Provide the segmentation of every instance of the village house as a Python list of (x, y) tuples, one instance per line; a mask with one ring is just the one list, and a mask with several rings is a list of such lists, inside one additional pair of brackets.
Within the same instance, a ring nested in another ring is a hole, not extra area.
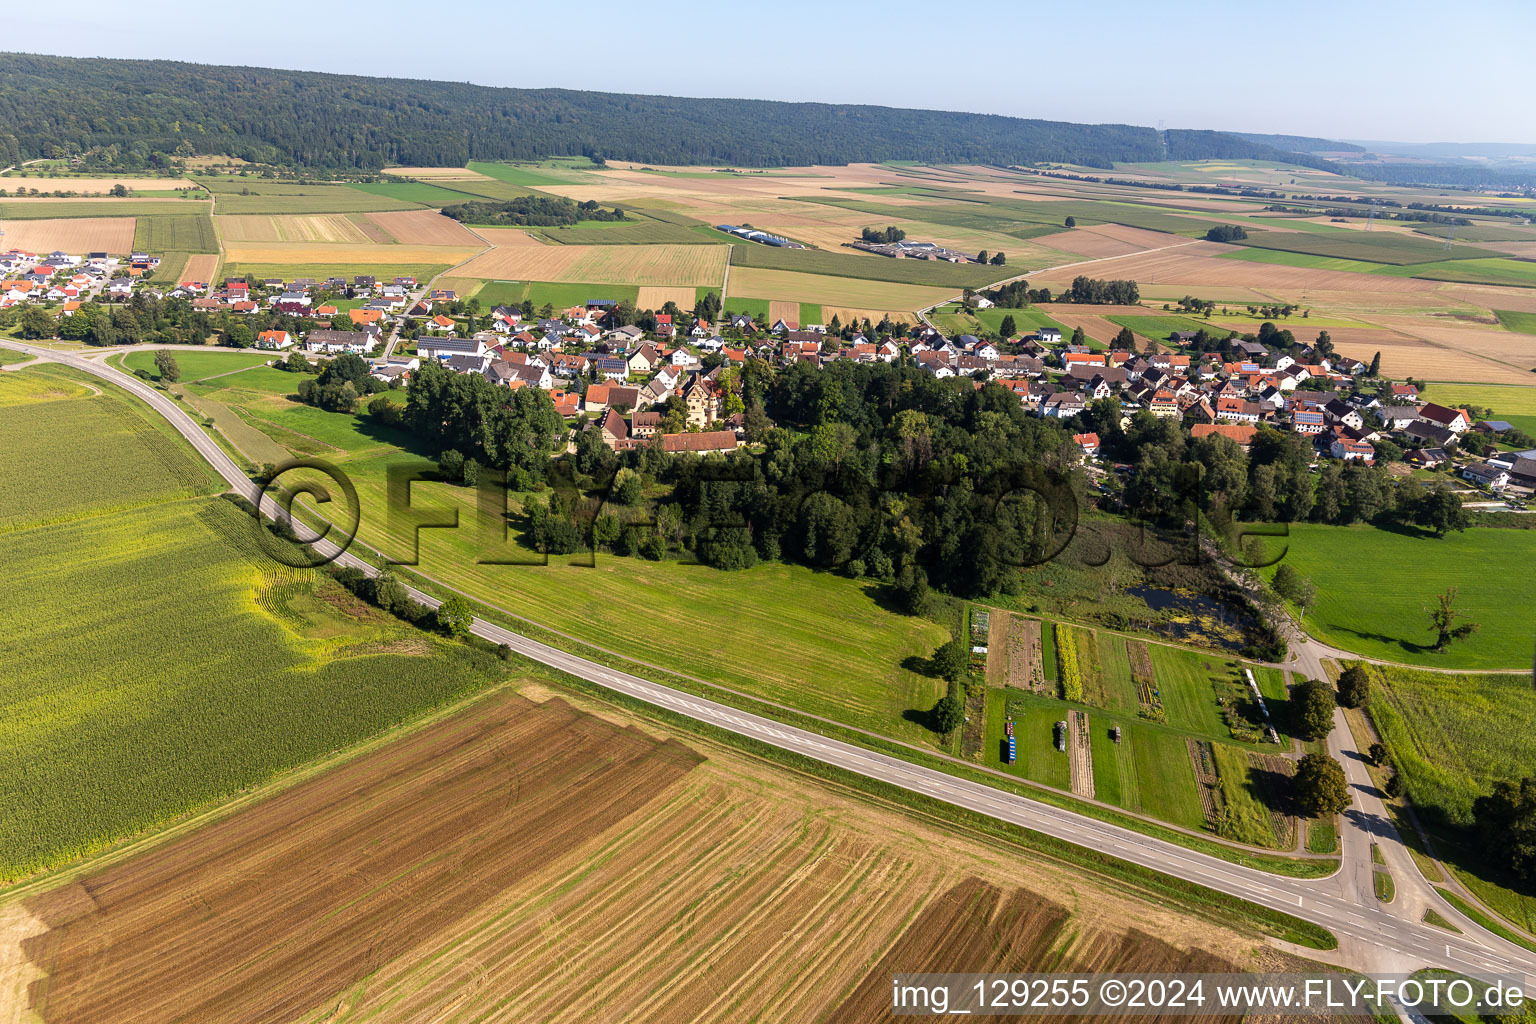
[(446, 360), (459, 355), (484, 356), (487, 347), (479, 336), (472, 338), (423, 337), (417, 340), (417, 352), (422, 359), (431, 359)]
[(1462, 468), (1462, 475), (1465, 479), (1495, 492), (1504, 490), (1510, 482), (1510, 475), (1507, 470), (1484, 463), (1473, 463)]
[(290, 334), (285, 331), (269, 330), (261, 332), (257, 335), (256, 348), (268, 350), (283, 350), (292, 346), (294, 342)]
[(305, 350), (312, 353), (329, 354), (351, 353), (362, 355), (368, 354), (377, 345), (377, 339), (373, 336), (363, 332), (340, 331), (328, 329), (317, 329), (309, 332), (304, 341)]

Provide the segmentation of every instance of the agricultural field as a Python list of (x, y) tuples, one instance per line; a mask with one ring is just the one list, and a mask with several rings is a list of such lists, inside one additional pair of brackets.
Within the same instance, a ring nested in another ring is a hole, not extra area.
[(1209, 333), (1224, 337), (1224, 333), (1205, 320), (1176, 315), (1120, 315), (1108, 315), (1104, 318), (1117, 326), (1128, 328), (1136, 335), (1161, 343), (1166, 343), (1171, 333), (1177, 331), (1196, 331), (1205, 330)]
[(727, 296), (813, 303), (824, 305), (907, 311), (917, 310), (955, 296), (953, 289), (896, 284), (878, 281), (837, 278), (775, 270), (732, 267)]
[(278, 266), (288, 265), (333, 267), (452, 264), (473, 256), (481, 249), (460, 246), (351, 244), (313, 242), (230, 242), (225, 244), (225, 258), (230, 264)]
[(217, 212), (221, 214), (301, 214), (367, 212), (419, 209), (423, 204), (382, 194), (372, 194), (344, 184), (301, 184), (237, 178), (232, 180), (210, 180), (205, 183), (215, 194)]
[(208, 204), (197, 200), (92, 198), (75, 199), (61, 198), (41, 198), (7, 199), (0, 196), (0, 220), (144, 217), (208, 212)]
[[(275, 1010), (295, 1020), (328, 1013), (339, 1024), (369, 1019), (425, 1020), (479, 1014), (529, 1021), (575, 1013), (634, 1021), (735, 1021), (748, 1004), (781, 1021), (867, 1020), (889, 1002), (889, 975), (921, 965), (944, 970), (1224, 970), (1247, 962), (1257, 940), (1165, 907), (1142, 903), (1089, 873), (971, 840), (711, 745), (685, 740), (612, 709), (527, 683), (520, 694), (500, 693), (140, 854), (8, 905), (4, 943), (22, 942), (23, 979), (47, 978), (22, 998), (46, 1020), (152, 1022), (184, 1010), (202, 1018), (252, 1023)], [(80, 912), (84, 891), (112, 891), (115, 913)], [(115, 1002), (113, 979), (132, 973), (134, 1001)], [(223, 971), (176, 970), (187, 962), (232, 965)], [(507, 791), (506, 764), (517, 767), (515, 794)], [(455, 826), (441, 828), (442, 807), (453, 807)], [(293, 877), (322, 878), (316, 885), (282, 885)], [(620, 963), (626, 983), (611, 984)], [(695, 957), (708, 948), (708, 970)]]
[(219, 251), (219, 244), (212, 221), (206, 212), (192, 214), (178, 214), (163, 216), (142, 216), (138, 218), (133, 243), (135, 249), (155, 253), (174, 251), (193, 253), (215, 253)]
[(1446, 260), (1393, 268), (1384, 273), (1440, 281), (1478, 283), (1529, 288), (1536, 288), (1536, 262), (1497, 257), (1483, 258)]
[(430, 210), (385, 212), (359, 215), (388, 235), (388, 239), (404, 245), (435, 245), (472, 246), (481, 244), (482, 240), (458, 222)]
[(635, 301), (637, 307), (641, 309), (659, 310), (669, 301), (675, 303), (680, 309), (691, 309), (697, 300), (698, 292), (697, 288), (681, 287), (668, 287), (646, 286), (638, 289)]
[(134, 244), (135, 218), (104, 216), (56, 219), (6, 220), (0, 222), (5, 248), (17, 248), (45, 253), (57, 249), (78, 254), (94, 251), (104, 251), (117, 255), (132, 253)]
[(1495, 414), (1492, 418), (1505, 420), (1536, 437), (1536, 385), (1523, 387), (1511, 386), (1435, 383), (1428, 397), (1430, 401), (1453, 407), (1474, 406), (1493, 409)]
[(383, 183), (354, 184), (350, 187), (364, 194), (433, 207), (438, 207), (472, 201), (476, 196), (425, 182), (381, 182)]
[[(229, 261), (223, 265), (221, 276), (230, 278), (248, 276), (259, 278), (280, 278), (286, 280), (305, 277), (321, 280), (332, 275), (347, 277), (359, 275), (370, 275), (391, 280), (398, 275), (411, 275), (424, 283), (453, 266), (447, 262), (434, 262), (398, 263), (385, 261), (371, 262), (285, 263), (249, 263)], [(437, 252), (444, 253), (453, 251), (442, 247)], [(378, 247), (384, 249), (403, 247)]]
[(593, 222), (568, 226), (540, 227), (529, 229), (538, 238), (549, 243), (566, 245), (691, 244), (731, 243), (731, 237), (703, 225), (689, 226), (652, 218), (639, 211), (630, 211), (630, 216), (638, 218), (638, 222)]
[(1528, 674), (1454, 675), (1390, 667), (1372, 666), (1373, 683), (1369, 714), (1403, 777), (1405, 792), (1433, 837), (1439, 854), (1483, 902), (1527, 931), (1536, 930), (1536, 899), (1509, 887), (1509, 880), (1482, 860), (1471, 825), (1473, 800), (1489, 791), (1495, 781), (1515, 781), (1527, 775), (1536, 756), (1536, 696)]
[(177, 281), (195, 281), (210, 283), (214, 281), (220, 258), (218, 254), (199, 254), (188, 258), (178, 275), (170, 275), (164, 261), (158, 272), (169, 279)]
[(0, 176), (0, 188), (35, 188), (41, 191), (51, 191), (60, 190), (86, 194), (98, 194), (105, 195), (120, 184), (132, 192), (155, 191), (173, 191), (196, 188), (195, 184), (188, 179), (171, 177), (125, 177), (69, 175), (42, 177), (23, 176), (17, 172)]
[(1536, 313), (1505, 310), (1494, 310), (1495, 315), (1501, 324), (1508, 330), (1515, 332), (1527, 334), (1536, 334)]
[[(352, 218), (364, 215), (335, 214), (291, 215), (221, 215), (215, 218), (219, 232), (226, 244), (254, 242), (308, 242), (368, 244), (378, 241), (365, 232)], [(407, 216), (418, 211), (408, 211)]]
[(726, 250), (722, 245), (573, 246), (516, 246), (496, 249), (472, 259), (455, 269), (453, 276), (505, 280), (599, 282), (661, 286), (720, 285), (726, 271)]
[(1263, 249), (1237, 246), (1231, 252), (1220, 254), (1220, 258), (1267, 264), (1335, 271), (1346, 271), (1360, 273), (1378, 273), (1388, 264), (1347, 258), (1325, 256), (1279, 249)]
[[(1528, 610), (1536, 600), (1536, 580), (1524, 573), (1489, 573), (1487, 566), (1536, 564), (1536, 532), (1523, 530), (1472, 529), (1440, 538), (1416, 531), (1290, 523), (1285, 560), (1316, 583), (1319, 595), (1305, 617), (1308, 631), (1333, 645), (1368, 656), (1436, 668), (1477, 669), (1529, 667), (1532, 640)], [(1434, 638), (1425, 609), (1448, 587), (1459, 588), (1458, 608), (1482, 627), (1479, 632), (1437, 653), (1430, 648)], [(1377, 568), (1375, 573), (1339, 572), (1344, 565), (1365, 565)], [(1397, 583), (1382, 587), (1380, 573), (1388, 573)]]
[(456, 290), (460, 298), (477, 297), (485, 307), (506, 304), (519, 304), (526, 299), (532, 301), (537, 309), (547, 303), (558, 310), (580, 304), (592, 299), (605, 299), (621, 302), (627, 300), (638, 304), (639, 285), (613, 284), (590, 282), (552, 282), (484, 281), (455, 277), (443, 277), (438, 282), (439, 287)]
[(1311, 255), (1393, 265), (1426, 264), (1436, 261), (1456, 262), (1487, 256), (1487, 251), (1475, 247), (1453, 245), (1449, 252), (1439, 243), (1418, 236), (1385, 231), (1366, 233), (1343, 230), (1335, 231), (1273, 231), (1249, 232), (1248, 237), (1237, 243), (1246, 247), (1286, 251)]
[(740, 242), (732, 246), (731, 261), (733, 268), (749, 268), (947, 288), (955, 292), (967, 286), (979, 288), (1017, 275), (1021, 272), (1004, 266), (984, 266), (976, 264), (952, 264), (942, 261), (895, 259), (868, 254), (777, 248), (749, 242)]
[[(88, 378), (62, 368), (43, 366), (5, 374), (0, 383), (0, 493), (8, 495), (0, 519), (0, 532), (8, 533), (91, 514), (115, 513), (159, 502), (207, 494), (217, 487), (213, 474), (186, 452), (167, 426), (124, 394), (88, 383)], [(90, 439), (89, 443), (70, 443), (67, 450), (39, 440), (49, 438)]]

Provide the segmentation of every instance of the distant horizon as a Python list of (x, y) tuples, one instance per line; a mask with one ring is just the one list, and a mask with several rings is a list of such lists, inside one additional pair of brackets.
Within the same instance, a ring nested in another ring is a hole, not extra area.
[[(808, 30), (790, 46), (751, 10), (715, 8), (688, 0), (658, 0), (637, 20), (632, 8), (601, 0), (511, 10), (475, 0), (431, 12), (402, 0), (381, 0), (369, 10), (370, 23), (385, 29), (362, 42), (351, 11), (275, 0), (254, 17), (238, 7), (203, 10), (194, 19), (167, 0), (140, 0), (135, 20), (103, 18), (100, 10), (19, 8), (8, 16), (7, 49), (90, 59), (141, 59), (477, 84), (494, 88), (555, 88), (697, 98), (735, 98), (884, 106), (1071, 122), (1435, 144), (1507, 145), (1536, 143), (1536, 108), (1505, 100), (1526, 94), (1522, 42), (1536, 34), (1536, 7), (1511, 0), (1466, 0), (1456, 20), (1498, 31), (1439, 33), (1426, 54), (1423, 27), (1445, 17), (1442, 7), (1427, 0), (1298, 1), (1287, 15), (1316, 32), (1277, 31), (1262, 11), (1189, 0), (1152, 18), (1130, 0), (1089, 0), (1070, 9), (1019, 9), (991, 0), (967, 6), (964, 21), (940, 23), (916, 0), (889, 0), (870, 18), (867, 5), (781, 0), (773, 21)], [(982, 45), (991, 31), (1010, 44), (1000, 57)], [(915, 65), (901, 74), (874, 73), (906, 59)]]

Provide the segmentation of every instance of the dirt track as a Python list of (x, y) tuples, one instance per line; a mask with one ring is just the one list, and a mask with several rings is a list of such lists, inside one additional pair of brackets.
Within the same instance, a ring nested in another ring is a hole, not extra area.
[(288, 1021), (320, 1005), (466, 919), (527, 873), (603, 833), (689, 772), (702, 759), (675, 741), (661, 742), (576, 711), (559, 699), (540, 704), (511, 697), (492, 700), (150, 853), (26, 902), (49, 930), (22, 943), (28, 959), (48, 976), (31, 987), (32, 1005), (48, 1022)]

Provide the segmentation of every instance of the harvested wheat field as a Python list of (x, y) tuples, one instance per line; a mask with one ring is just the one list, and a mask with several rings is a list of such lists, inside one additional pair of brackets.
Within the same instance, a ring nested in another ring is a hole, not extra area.
[[(237, 1023), (307, 1019), (392, 1022), (589, 1020), (597, 1022), (739, 1021), (748, 1005), (759, 1019), (792, 1022), (868, 1020), (877, 987), (888, 997), (889, 969), (1058, 969), (1046, 952), (1066, 945), (1068, 963), (1087, 969), (1188, 969), (1247, 961), (1256, 940), (1161, 907), (1136, 902), (1078, 869), (951, 832), (706, 741), (669, 739), (615, 707), (529, 685), (522, 696), (498, 695), (130, 859), (0, 910), (0, 1020), (23, 1019), (16, 986), (44, 1024), (189, 1020)], [(1104, 927), (1103, 922), (1132, 920), (1161, 940)], [(1073, 919), (1066, 906), (1092, 906), (1093, 920)]]
[(1530, 384), (1532, 379), (1529, 370), (1419, 338), (1400, 336), (1388, 331), (1374, 332), (1386, 339), (1335, 341), (1335, 349), (1342, 354), (1369, 362), (1378, 350), (1382, 355), (1381, 370), (1384, 375), (1400, 379), (1411, 376), (1422, 379), (1453, 382), (1520, 384)]
[(689, 285), (719, 285), (725, 273), (727, 245), (563, 245), (499, 247), (468, 262), (455, 270), (455, 276), (501, 280), (590, 282), (597, 283), (676, 286)]
[(56, 249), (78, 254), (94, 251), (104, 251), (115, 254), (132, 253), (136, 221), (134, 217), (98, 217), (0, 221), (4, 247), (46, 253)]
[(481, 239), (458, 222), (433, 210), (410, 210), (402, 211), (363, 214), (367, 220), (383, 229), (399, 243), (409, 245), (438, 245), (473, 246), (482, 244)]
[(215, 218), (221, 235), (226, 243), (255, 242), (307, 242), (368, 244), (377, 241), (363, 232), (345, 213), (308, 215), (220, 215)]
[(770, 301), (767, 319), (770, 325), (782, 319), (789, 324), (799, 327), (800, 305), (799, 301)]
[(1394, 330), (1420, 338), (1436, 345), (1516, 366), (1528, 370), (1536, 366), (1536, 336), (1505, 330), (1499, 327), (1464, 326), (1449, 322), (1442, 318), (1424, 318), (1381, 315), (1371, 318), (1375, 322)]
[(424, 180), (492, 180), (485, 176), (466, 167), (395, 167), (384, 169), (381, 173), (389, 176), (406, 177)]
[(425, 265), (450, 263), (465, 259), (477, 253), (478, 249), (442, 246), (260, 242), (233, 242), (226, 239), (225, 256), (228, 263), (271, 265), (319, 265), (328, 266)]
[(889, 310), (822, 304), (823, 321), (829, 324), (833, 316), (837, 316), (840, 322), (846, 324), (856, 319), (860, 321), (867, 319), (873, 324), (877, 325), (884, 319), (889, 319), (892, 323), (905, 322), (910, 324), (916, 322), (915, 312), (911, 310)]
[(5, 177), (0, 179), (0, 188), (36, 188), (43, 191), (61, 190), (80, 194), (106, 196), (118, 183), (132, 191), (163, 191), (198, 188), (193, 182), (182, 178), (133, 177), (57, 178), (34, 177), (22, 178)]
[(189, 258), (180, 276), (180, 281), (191, 281), (209, 283), (214, 281), (220, 258), (217, 254), (195, 254)]
[(912, 311), (956, 296), (956, 289), (920, 286), (756, 268), (736, 267), (731, 271), (730, 292), (733, 296), (813, 303), (843, 307)]
[(467, 229), (487, 243), (499, 247), (534, 246), (545, 246), (549, 244), (538, 239), (523, 229), (482, 227), (474, 229)]
[(659, 310), (670, 300), (680, 308), (686, 310), (692, 309), (697, 300), (696, 290), (691, 287), (672, 287), (646, 286), (638, 289), (636, 304), (637, 309)]

